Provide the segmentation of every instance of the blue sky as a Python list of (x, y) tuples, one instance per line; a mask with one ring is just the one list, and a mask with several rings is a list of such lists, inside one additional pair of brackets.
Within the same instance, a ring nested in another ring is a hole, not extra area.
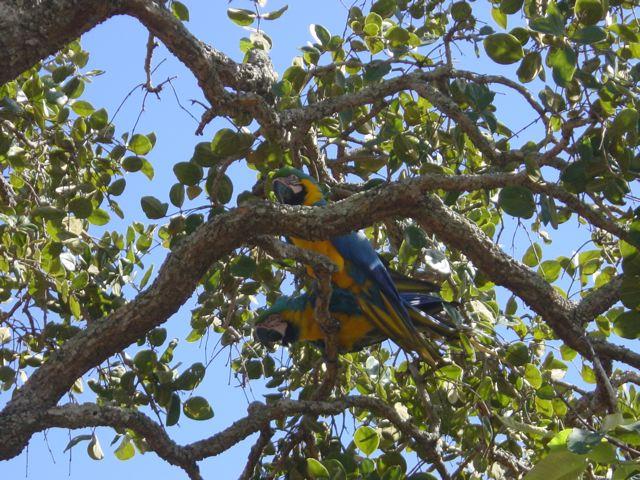
[[(76, 446), (70, 455), (62, 452), (69, 438), (88, 431), (69, 432), (60, 430), (47, 432), (48, 446), (43, 434), (36, 434), (27, 451), (11, 461), (0, 463), (0, 478), (57, 479), (80, 479), (90, 476), (95, 480), (151, 476), (166, 479), (185, 478), (180, 470), (161, 461), (153, 454), (138, 455), (126, 462), (116, 460), (109, 445), (114, 435), (110, 429), (97, 429), (106, 458), (99, 463), (89, 459), (84, 450), (86, 443)], [(140, 133), (155, 132), (158, 138), (155, 148), (148, 157), (154, 166), (156, 175), (152, 182), (138, 173), (127, 176), (128, 187), (121, 204), (129, 222), (133, 219), (144, 219), (139, 202), (141, 195), (156, 195), (166, 202), (170, 185), (176, 181), (171, 167), (177, 162), (190, 160), (195, 143), (210, 140), (217, 129), (227, 125), (218, 120), (208, 126), (202, 138), (194, 135), (198, 123), (179, 107), (172, 89), (167, 86), (158, 98), (149, 94), (136, 129)], [(144, 81), (143, 65), (146, 47), (147, 33), (134, 19), (119, 16), (100, 25), (83, 37), (82, 44), (91, 54), (88, 68), (106, 70), (86, 90), (84, 97), (97, 108), (106, 107), (111, 116), (134, 86)], [(260, 400), (264, 389), (252, 382), (251, 389), (242, 389), (229, 374), (226, 351), (216, 358), (197, 393), (209, 399), (215, 412), (214, 419), (204, 422), (182, 420), (180, 426), (171, 428), (170, 433), (178, 442), (185, 443), (209, 436), (244, 415), (249, 401)], [(303, 44), (312, 40), (308, 24), (320, 23), (334, 33), (342, 33), (347, 10), (339, 0), (316, 2), (291, 0), (288, 11), (277, 22), (264, 22), (262, 26), (274, 41), (272, 56), (277, 71), (283, 72)], [(237, 60), (242, 59), (238, 40), (248, 33), (226, 18), (227, 1), (186, 1), (192, 18), (186, 25), (195, 35)], [(165, 59), (154, 75), (154, 84), (177, 75), (172, 82), (179, 102), (199, 120), (202, 109), (191, 105), (190, 99), (203, 100), (192, 75), (161, 46), (155, 51), (153, 66)], [(221, 456), (200, 462), (204, 478), (235, 478), (242, 471), (251, 440), (241, 443)], [(178, 353), (185, 366), (196, 361), (208, 362), (215, 339), (211, 338), (207, 354), (197, 345), (182, 341), (190, 329), (188, 308), (184, 308), (168, 322), (169, 335), (182, 339)], [(533, 111), (513, 103), (511, 96), (498, 94), (497, 101), (502, 120), (516, 131), (534, 119)], [(143, 96), (138, 89), (129, 97), (114, 122), (120, 131), (131, 131), (140, 112)], [(256, 179), (253, 172), (237, 164), (230, 169), (237, 193), (252, 186)], [(489, 62), (478, 62), (470, 50), (458, 66), (483, 71)], [(529, 244), (521, 230), (514, 238), (515, 251), (522, 253)], [(504, 67), (492, 64), (490, 73), (513, 73), (516, 67)], [(160, 248), (147, 260), (156, 264), (156, 271), (165, 253)], [(550, 254), (567, 254), (565, 245), (557, 241)], [(279, 9), (286, 2), (269, 0), (266, 10)], [(503, 235), (506, 250), (511, 253), (511, 232)], [(233, 1), (231, 6), (249, 8), (249, 1)], [(538, 131), (533, 128), (523, 133), (522, 142)], [(473, 8), (486, 8), (478, 1)]]

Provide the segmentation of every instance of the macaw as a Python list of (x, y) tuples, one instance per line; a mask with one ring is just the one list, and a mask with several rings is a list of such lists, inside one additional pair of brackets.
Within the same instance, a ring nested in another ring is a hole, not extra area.
[[(256, 337), (262, 344), (281, 343), (285, 345), (303, 341), (308, 341), (323, 346), (325, 335), (316, 320), (314, 310), (316, 298), (314, 294), (306, 293), (294, 296), (282, 296), (260, 314), (256, 322)], [(340, 329), (336, 336), (340, 353), (355, 351), (387, 339), (386, 333), (380, 331), (360, 307), (361, 303), (355, 294), (347, 290), (337, 288), (332, 291), (329, 306), (329, 314), (340, 323)], [(412, 306), (409, 310), (418, 330), (430, 332), (437, 331), (439, 336), (449, 337), (456, 334), (456, 330), (439, 320), (437, 314), (442, 311), (445, 302), (438, 297), (421, 293), (407, 293), (400, 296)], [(436, 347), (428, 345), (429, 355), (434, 358), (439, 358), (440, 354)]]
[[(353, 232), (326, 240), (307, 240), (295, 237), (291, 238), (292, 243), (301, 248), (311, 250), (326, 256), (337, 266), (337, 271), (332, 274), (332, 282), (335, 287), (351, 292), (358, 305), (359, 309), (372, 326), (384, 336), (393, 340), (405, 349), (417, 352), (426, 361), (434, 367), (437, 363), (433, 353), (435, 349), (419, 334), (413, 319), (422, 317), (416, 314), (414, 306), (400, 295), (389, 272), (368, 240), (361, 232)], [(310, 176), (296, 169), (284, 168), (277, 172), (273, 180), (273, 191), (280, 202), (288, 205), (322, 206), (327, 203), (317, 181)], [(313, 267), (307, 266), (307, 273), (314, 278)], [(434, 334), (439, 334), (434, 327)]]

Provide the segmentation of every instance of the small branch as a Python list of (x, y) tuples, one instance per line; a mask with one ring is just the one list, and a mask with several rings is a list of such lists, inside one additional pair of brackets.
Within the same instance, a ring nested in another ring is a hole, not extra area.
[(162, 426), (152, 420), (147, 416), (140, 412), (107, 406), (99, 406), (90, 402), (78, 405), (72, 404), (52, 408), (36, 416), (39, 427), (43, 430), (54, 427), (74, 429), (87, 427), (106, 426), (119, 429), (128, 428), (133, 430), (147, 441), (148, 447), (164, 460), (185, 470), (191, 480), (202, 480), (196, 461), (185, 448), (177, 445), (168, 435)]
[(324, 271), (332, 273), (337, 270), (337, 266), (327, 257), (309, 250), (303, 249), (292, 244), (281, 241), (273, 237), (263, 235), (258, 237), (254, 243), (274, 258), (283, 259), (293, 259), (302, 264), (309, 265), (316, 271)]
[(322, 383), (314, 393), (313, 399), (323, 399), (329, 396), (334, 386), (337, 379), (338, 369), (338, 344), (337, 335), (340, 330), (340, 325), (338, 321), (331, 316), (329, 308), (332, 291), (330, 271), (313, 269), (317, 280), (316, 298), (314, 308), (315, 317), (325, 336), (324, 348), (325, 362), (327, 366), (327, 370)]
[(622, 284), (622, 277), (621, 275), (614, 278), (604, 285), (599, 288), (593, 290), (586, 295), (578, 304), (575, 309), (575, 320), (583, 326), (592, 321), (599, 315), (605, 312), (620, 300), (620, 291)]
[(146, 75), (146, 81), (143, 87), (150, 93), (154, 93), (157, 95), (162, 90), (163, 84), (154, 87), (152, 84), (151, 73), (151, 63), (154, 49), (158, 46), (157, 45), (154, 40), (154, 35), (151, 33), (149, 33), (147, 42), (146, 51), (146, 55), (144, 64), (144, 68)]
[(238, 480), (251, 480), (254, 476), (255, 470), (262, 456), (263, 451), (270, 442), (274, 432), (269, 426), (262, 429), (262, 430), (258, 439), (251, 449), (249, 453), (245, 467)]
[(549, 131), (549, 120), (546, 114), (546, 109), (536, 101), (527, 88), (519, 83), (500, 75), (495, 75), (477, 74), (473, 72), (461, 70), (453, 70), (451, 76), (453, 77), (464, 78), (480, 84), (495, 83), (504, 85), (518, 92), (537, 113), (543, 122), (547, 131)]
[(203, 135), (204, 129), (217, 115), (213, 108), (209, 108), (202, 114), (200, 122), (195, 132), (195, 134), (199, 136)]

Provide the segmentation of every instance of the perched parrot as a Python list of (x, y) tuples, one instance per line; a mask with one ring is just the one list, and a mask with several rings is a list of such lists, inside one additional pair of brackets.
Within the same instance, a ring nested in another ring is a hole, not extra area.
[[(331, 277), (335, 288), (343, 289), (352, 293), (361, 313), (375, 329), (384, 336), (393, 340), (404, 349), (417, 352), (426, 361), (434, 367), (437, 363), (433, 353), (437, 350), (417, 331), (414, 317), (423, 318), (413, 305), (400, 295), (389, 272), (368, 240), (362, 233), (351, 232), (328, 240), (312, 241), (294, 237), (290, 239), (296, 246), (323, 254), (328, 257), (337, 265), (338, 269)], [(319, 185), (314, 178), (294, 168), (284, 168), (277, 172), (273, 180), (273, 189), (276, 196), (281, 203), (292, 205), (321, 206), (327, 204)], [(441, 334), (435, 324), (432, 331), (436, 336)], [(313, 268), (306, 266), (310, 276), (314, 276)]]
[[(315, 301), (315, 294), (302, 294), (294, 296), (282, 296), (270, 307), (262, 312), (256, 322), (256, 337), (263, 344), (280, 343), (285, 345), (306, 341), (323, 345), (325, 336), (316, 320), (314, 311)], [(341, 353), (355, 351), (388, 338), (386, 334), (378, 329), (361, 309), (357, 296), (347, 290), (337, 288), (332, 291), (329, 307), (330, 315), (341, 324), (337, 336), (338, 346)], [(441, 312), (445, 303), (442, 299), (431, 295), (419, 293), (400, 294), (413, 307), (409, 310), (418, 330), (429, 333), (437, 331), (439, 336), (449, 337), (456, 334), (455, 330), (442, 323), (434, 316)], [(440, 353), (429, 344), (430, 356), (438, 358)]]

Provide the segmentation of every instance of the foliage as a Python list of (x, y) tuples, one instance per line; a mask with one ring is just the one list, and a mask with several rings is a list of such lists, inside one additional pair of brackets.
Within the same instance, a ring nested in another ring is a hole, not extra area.
[[(456, 245), (409, 213), (368, 225), (364, 232), (396, 271), (438, 281), (443, 298), (460, 304), (463, 333), (459, 341), (442, 346), (450, 363), (434, 371), (388, 343), (341, 356), (333, 400), (356, 394), (381, 400), (392, 412), (349, 406), (357, 429), (341, 429), (344, 417), (303, 412), (277, 417), (254, 460), (255, 478), (365, 478), (369, 479), (490, 478), (560, 479), (580, 477), (626, 479), (637, 473), (640, 420), (637, 363), (601, 353), (592, 345), (634, 346), (640, 335), (640, 228), (634, 197), (640, 172), (638, 97), (640, 29), (631, 0), (495, 1), (487, 10), (483, 2), (407, 0), (379, 0), (350, 8), (344, 36), (317, 24), (309, 27), (313, 39), (266, 93), (257, 93), (287, 132), (287, 142), (262, 112), (240, 101), (227, 115), (234, 127), (219, 129), (173, 166), (176, 182), (164, 192), (138, 199), (149, 223), (126, 220), (117, 202), (132, 175), (153, 178), (153, 166), (145, 157), (155, 145), (154, 134), (124, 134), (118, 139), (109, 113), (81, 99), (85, 83), (101, 72), (83, 72), (88, 56), (77, 41), (0, 88), (0, 160), (4, 179), (0, 185), (0, 299), (7, 305), (0, 319), (0, 386), (9, 395), (78, 334), (137, 300), (154, 276), (142, 261), (155, 243), (175, 253), (203, 227), (230, 210), (235, 188), (225, 170), (236, 161), (255, 171), (259, 181), (254, 191), (237, 194), (238, 211), (270, 198), (270, 174), (282, 166), (303, 167), (325, 184), (334, 201), (361, 192), (385, 192), (388, 183), (429, 178), (440, 183), (428, 193), (490, 240), (481, 253), (495, 260), (495, 270), (481, 269), (463, 239)], [(300, 289), (314, 285), (298, 263), (248, 241), (214, 261), (200, 280), (186, 343), (194, 343), (213, 332), (232, 354), (231, 370), (244, 381), (264, 380), (269, 406), (290, 398), (314, 401), (324, 373), (322, 353), (312, 345), (292, 345), (283, 361), (277, 347), (265, 347), (251, 338), (256, 297), (273, 304), (293, 275)], [(180, 365), (178, 342), (160, 323), (140, 336), (135, 355), (118, 354), (97, 365), (87, 382), (99, 406), (159, 412), (170, 434), (179, 421), (204, 421), (214, 416), (213, 393), (197, 389), (208, 371), (204, 364)], [(592, 299), (591, 317), (574, 319), (575, 345), (548, 310), (548, 291), (568, 300)], [(497, 248), (506, 227), (525, 231), (530, 243), (519, 252), (523, 264), (540, 275), (527, 284)], [(120, 425), (116, 456), (123, 461), (150, 448), (142, 431)], [(228, 18), (241, 27), (286, 16), (286, 9), (267, 11), (229, 7)], [(510, 103), (531, 112), (531, 129), (505, 123), (497, 92), (506, 92)], [(239, 44), (248, 66), (256, 50), (269, 52), (272, 40), (259, 27)], [(476, 73), (452, 67), (472, 54), (501, 75)], [(407, 423), (439, 440), (425, 451), (408, 432)], [(92, 459), (104, 456), (96, 436), (76, 436), (67, 448), (87, 440)], [(580, 224), (589, 225), (584, 244), (568, 244), (566, 234)], [(188, 5), (174, 0), (168, 8), (178, 22), (189, 21)], [(556, 235), (563, 238), (559, 257), (548, 253)], [(419, 465), (407, 467), (407, 453), (418, 451)], [(71, 391), (83, 392), (83, 378), (78, 378)], [(581, 376), (566, 374), (577, 367)]]

